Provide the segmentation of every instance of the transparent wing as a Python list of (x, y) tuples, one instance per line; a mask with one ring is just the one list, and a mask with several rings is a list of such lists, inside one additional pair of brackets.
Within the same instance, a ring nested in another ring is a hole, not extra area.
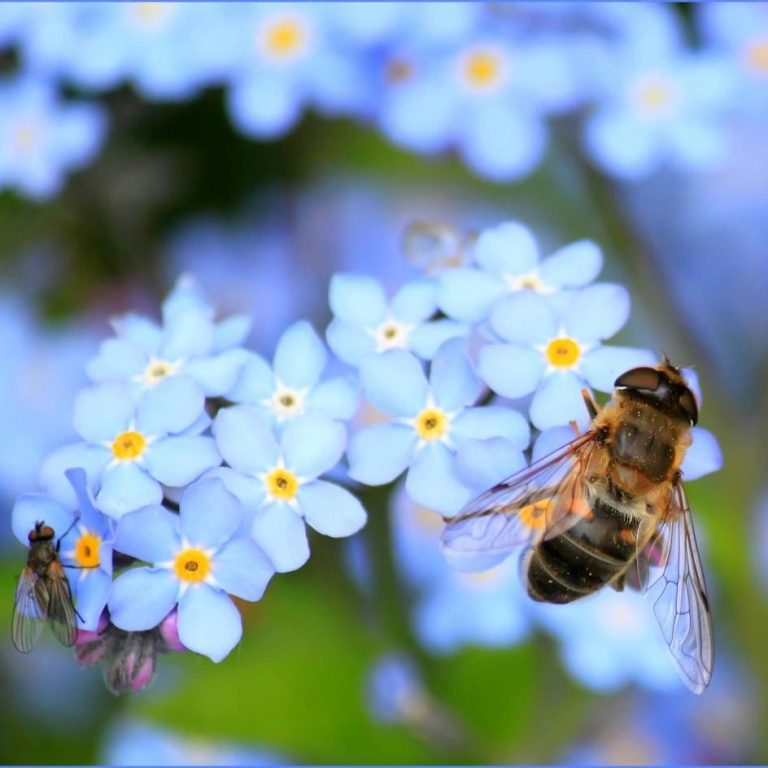
[(49, 595), (45, 582), (37, 576), (31, 568), (27, 566), (23, 569), (17, 585), (12, 623), (12, 641), (17, 650), (25, 654), (32, 650), (38, 639), (46, 620), (49, 603)]
[(46, 580), (50, 597), (48, 607), (48, 621), (54, 635), (64, 646), (69, 647), (73, 646), (77, 638), (77, 618), (74, 606), (69, 583), (63, 567), (57, 560), (49, 566)]
[(596, 433), (589, 431), (478, 496), (453, 518), (448, 518), (441, 539), (441, 548), (449, 563), (458, 570), (473, 571), (491, 568), (516, 550), (520, 550), (542, 539), (557, 536), (591, 513), (585, 481), (586, 470), (590, 463), (596, 443)]
[(701, 693), (708, 685), (712, 676), (714, 649), (710, 609), (705, 580), (701, 564), (690, 512), (682, 481), (678, 479), (673, 485), (670, 503), (657, 533), (643, 552), (643, 579), (648, 597), (652, 602), (653, 610), (675, 666), (688, 687), (695, 693)]

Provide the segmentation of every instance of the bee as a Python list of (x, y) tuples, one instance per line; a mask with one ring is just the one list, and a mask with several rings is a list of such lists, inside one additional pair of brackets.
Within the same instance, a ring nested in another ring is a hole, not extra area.
[(480, 571), (498, 563), (516, 550), (520, 550), (523, 577), (529, 596), (536, 601), (559, 604), (569, 603), (594, 593), (608, 585), (620, 591), (626, 584), (647, 593), (675, 668), (692, 691), (700, 694), (710, 682), (713, 665), (713, 639), (709, 601), (680, 468), (699, 414), (697, 402), (681, 371), (666, 360), (660, 366), (631, 368), (616, 379), (611, 400), (601, 410), (586, 390), (581, 391), (592, 420), (588, 429), (572, 441), (486, 491), (451, 518), (447, 518), (440, 546), (454, 567)]
[(30, 652), (38, 640), (44, 624), (48, 623), (55, 637), (66, 647), (74, 646), (77, 636), (77, 616), (67, 576), (58, 555), (61, 538), (54, 544), (55, 530), (41, 522), (36, 522), (34, 528), (28, 535), (30, 547), (26, 565), (22, 571), (17, 586), (12, 624), (12, 641), (17, 650), (23, 653)]

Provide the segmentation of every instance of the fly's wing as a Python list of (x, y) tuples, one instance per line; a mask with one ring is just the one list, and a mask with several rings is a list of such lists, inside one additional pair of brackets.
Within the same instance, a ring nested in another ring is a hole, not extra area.
[(710, 682), (713, 666), (714, 645), (709, 602), (690, 512), (682, 481), (678, 478), (673, 485), (669, 507), (656, 535), (652, 538), (642, 554), (646, 594), (652, 602), (654, 612), (674, 664), (687, 686), (696, 694), (703, 692)]
[(62, 564), (55, 560), (50, 565), (47, 572), (46, 581), (50, 597), (49, 601), (47, 618), (53, 634), (64, 646), (69, 647), (73, 646), (77, 638), (77, 618), (74, 606), (69, 583)]
[(441, 548), (449, 563), (458, 570), (469, 571), (485, 570), (499, 563), (516, 550), (520, 550), (542, 539), (557, 536), (591, 513), (584, 477), (596, 444), (596, 432), (588, 431), (564, 446), (488, 490), (471, 502), (453, 518), (448, 518), (441, 539)]
[(49, 594), (45, 581), (37, 576), (30, 567), (26, 566), (20, 575), (16, 591), (13, 617), (12, 622), (12, 641), (17, 650), (23, 653), (27, 653), (31, 651), (38, 640), (48, 614), (49, 600)]

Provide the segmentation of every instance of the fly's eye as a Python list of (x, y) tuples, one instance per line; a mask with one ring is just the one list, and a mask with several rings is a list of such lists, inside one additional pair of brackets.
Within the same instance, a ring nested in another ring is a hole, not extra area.
[(679, 396), (679, 405), (682, 410), (690, 420), (693, 425), (697, 424), (698, 418), (698, 408), (696, 400), (690, 389), (685, 388)]
[(617, 378), (614, 384), (615, 387), (620, 387), (634, 389), (653, 391), (657, 390), (661, 382), (661, 378), (657, 369), (649, 367), (639, 367), (627, 371)]
[(29, 532), (28, 537), (29, 542), (32, 543), (37, 540), (37, 534), (36, 530), (33, 530)]

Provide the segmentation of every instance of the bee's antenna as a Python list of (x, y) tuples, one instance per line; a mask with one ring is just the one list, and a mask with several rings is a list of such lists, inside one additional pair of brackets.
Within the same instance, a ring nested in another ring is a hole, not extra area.
[(679, 368), (673, 364), (669, 356), (665, 350), (662, 350), (662, 359), (663, 365), (672, 369), (677, 372), (679, 371)]

